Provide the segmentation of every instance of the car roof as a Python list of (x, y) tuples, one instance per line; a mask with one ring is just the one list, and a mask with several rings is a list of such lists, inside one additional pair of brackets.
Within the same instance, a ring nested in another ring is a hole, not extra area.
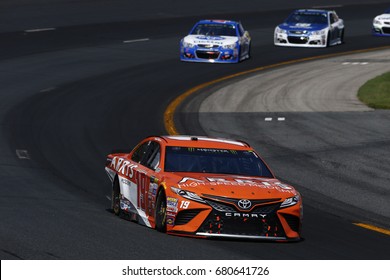
[(168, 146), (192, 147), (210, 148), (221, 149), (227, 149), (244, 150), (253, 149), (250, 145), (242, 141), (220, 138), (215, 138), (203, 136), (196, 136), (183, 135), (179, 136), (158, 136), (166, 142), (165, 145)]
[(196, 24), (208, 24), (212, 23), (221, 24), (232, 24), (236, 25), (238, 22), (230, 20), (216, 19), (207, 19), (205, 20), (201, 20)]
[(294, 13), (296, 12), (305, 13), (303, 12), (312, 13), (326, 13), (331, 12), (330, 10), (316, 9), (298, 9), (294, 11)]

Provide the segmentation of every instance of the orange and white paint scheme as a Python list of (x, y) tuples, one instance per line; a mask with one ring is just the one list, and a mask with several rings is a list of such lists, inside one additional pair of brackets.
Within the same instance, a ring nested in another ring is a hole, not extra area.
[(295, 241), (300, 239), (302, 212), (302, 200), (299, 192), (292, 187), (279, 181), (266, 164), (250, 145), (241, 141), (195, 136), (152, 136), (143, 140), (129, 153), (118, 153), (108, 155), (105, 169), (112, 183), (112, 210), (117, 215), (169, 234), (208, 238), (231, 238), (285, 241)]

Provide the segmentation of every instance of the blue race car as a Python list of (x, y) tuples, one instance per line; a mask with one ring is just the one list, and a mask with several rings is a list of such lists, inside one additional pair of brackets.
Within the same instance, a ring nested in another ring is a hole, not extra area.
[(338, 17), (335, 11), (310, 9), (302, 9), (293, 11), (286, 20), (275, 28), (274, 37), (274, 44), (278, 46), (305, 47), (327, 47), (343, 43), (344, 37), (344, 21)]
[(373, 21), (372, 32), (373, 35), (376, 36), (390, 36), (390, 8), (389, 8), (382, 14), (375, 17)]
[(228, 63), (237, 63), (250, 57), (250, 49), (251, 39), (248, 31), (245, 30), (240, 22), (224, 20), (201, 20), (193, 27), (189, 34), (180, 41), (180, 57), (181, 61), (195, 62)]

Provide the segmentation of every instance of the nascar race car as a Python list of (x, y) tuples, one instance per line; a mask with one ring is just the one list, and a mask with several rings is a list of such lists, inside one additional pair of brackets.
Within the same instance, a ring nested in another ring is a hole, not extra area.
[(199, 62), (237, 63), (250, 57), (250, 53), (251, 39), (248, 31), (245, 30), (240, 22), (221, 20), (202, 20), (195, 24), (189, 34), (180, 41), (180, 58), (182, 61)]
[(296, 10), (290, 14), (286, 20), (275, 28), (274, 37), (274, 44), (278, 46), (307, 47), (327, 47), (343, 43), (344, 37), (344, 21), (338, 17), (335, 11), (321, 10), (317, 10), (313, 9), (309, 10), (302, 10)]
[(291, 186), (280, 182), (252, 147), (243, 142), (216, 138), (185, 136), (153, 136), (143, 140), (129, 153), (118, 153), (108, 155), (105, 169), (112, 183), (112, 209), (115, 214), (168, 234), (208, 238), (241, 238), (284, 241), (299, 240), (300, 236), (302, 212), (302, 202), (300, 194)]
[(389, 8), (382, 14), (375, 17), (373, 21), (372, 34), (376, 36), (390, 36), (390, 8)]

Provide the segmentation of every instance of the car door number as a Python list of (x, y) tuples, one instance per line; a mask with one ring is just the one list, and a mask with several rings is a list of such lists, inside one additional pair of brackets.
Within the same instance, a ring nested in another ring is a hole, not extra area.
[(180, 208), (183, 209), (187, 209), (189, 207), (190, 203), (189, 201), (181, 201)]

